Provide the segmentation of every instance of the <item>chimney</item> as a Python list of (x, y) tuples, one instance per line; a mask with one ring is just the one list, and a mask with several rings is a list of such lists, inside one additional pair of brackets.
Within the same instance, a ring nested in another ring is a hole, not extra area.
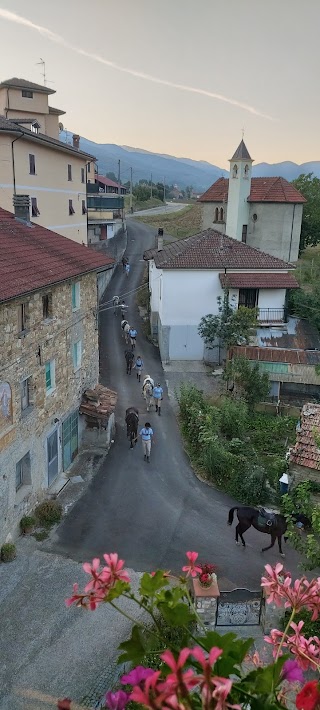
[(76, 134), (73, 134), (72, 138), (73, 140), (73, 147), (79, 150), (80, 139), (80, 135)]
[(14, 194), (13, 199), (14, 213), (16, 218), (27, 223), (30, 223), (30, 200), (29, 195), (20, 195)]
[(163, 248), (163, 240), (164, 242), (163, 235), (163, 228), (159, 228), (158, 231), (157, 240), (156, 245), (157, 251), (161, 251)]

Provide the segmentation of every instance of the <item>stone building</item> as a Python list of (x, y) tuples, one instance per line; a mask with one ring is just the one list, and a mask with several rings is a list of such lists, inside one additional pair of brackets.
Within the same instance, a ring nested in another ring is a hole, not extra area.
[(0, 544), (16, 534), (21, 517), (32, 509), (36, 503), (50, 492), (59, 491), (66, 481), (65, 473), (78, 454), (83, 435), (84, 418), (79, 420), (79, 409), (84, 391), (96, 387), (98, 379), (97, 275), (113, 267), (113, 260), (35, 224), (17, 218), (11, 213), (0, 208), (0, 490)]
[(230, 179), (221, 177), (199, 198), (202, 208), (202, 229), (213, 228), (218, 231), (264, 252), (288, 262), (295, 262), (298, 258), (303, 204), (307, 201), (288, 181), (280, 177), (252, 178), (252, 159), (242, 139), (230, 162)]
[(53, 89), (18, 78), (0, 82), (0, 207), (11, 211), (12, 205), (12, 195), (29, 194), (31, 199), (32, 219), (40, 225), (52, 230), (77, 242), (87, 244), (87, 218), (86, 185), (91, 175), (94, 182), (94, 164), (95, 158), (80, 149), (80, 136), (75, 134), (71, 145), (59, 140), (59, 120), (64, 111), (49, 106), (49, 96), (56, 94)]
[(296, 444), (290, 451), (289, 461), (290, 465), (290, 472), (292, 479), (294, 485), (303, 481), (312, 481), (320, 483), (320, 404), (309, 403), (304, 405), (301, 412), (300, 421), (297, 427), (297, 433)]

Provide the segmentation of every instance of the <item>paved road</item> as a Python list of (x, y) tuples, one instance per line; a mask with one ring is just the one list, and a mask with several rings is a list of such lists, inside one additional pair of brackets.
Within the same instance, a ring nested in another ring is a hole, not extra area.
[(180, 203), (170, 203), (170, 202), (163, 206), (138, 211), (129, 217), (131, 218), (137, 216), (148, 216), (166, 214), (179, 211), (188, 206), (186, 203), (178, 204)]
[[(198, 550), (201, 559), (216, 563), (224, 585), (258, 587), (263, 565), (267, 562), (275, 563), (280, 558), (275, 548), (262, 555), (260, 551), (269, 538), (253, 530), (246, 532), (247, 548), (237, 547), (234, 541), (234, 529), (230, 529), (226, 523), (228, 510), (234, 502), (227, 496), (199, 481), (194, 474), (184, 451), (176, 419), (167, 397), (163, 403), (163, 415), (147, 414), (135, 374), (125, 375), (124, 345), (121, 335), (120, 320), (111, 309), (101, 313), (101, 382), (118, 391), (116, 442), (84, 496), (77, 502), (58, 530), (54, 551), (69, 556), (76, 561), (83, 561), (108, 551), (118, 551), (130, 568), (141, 571), (159, 567), (177, 571), (182, 567), (185, 550)], [(109, 287), (107, 298), (111, 298), (113, 294), (123, 294), (139, 285), (144, 265), (142, 259), (143, 249), (153, 246), (154, 232), (148, 226), (133, 220), (128, 222), (128, 244), (127, 255), (132, 265), (128, 280), (119, 266)], [(124, 422), (125, 408), (131, 405), (139, 406), (141, 424), (149, 419), (155, 431), (155, 443), (152, 451), (150, 464), (144, 463), (140, 443), (131, 451), (126, 438)], [(143, 356), (146, 372), (164, 384), (164, 376), (157, 349), (143, 338), (133, 296), (125, 296), (129, 306), (129, 319), (138, 329), (137, 352)], [(296, 572), (298, 559), (295, 552), (287, 547), (286, 566)]]

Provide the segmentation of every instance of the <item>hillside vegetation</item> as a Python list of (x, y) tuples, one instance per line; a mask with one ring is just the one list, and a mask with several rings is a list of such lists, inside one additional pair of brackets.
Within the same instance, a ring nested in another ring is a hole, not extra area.
[(290, 298), (290, 310), (292, 314), (306, 319), (320, 331), (320, 246), (307, 247), (302, 253), (297, 263), (295, 274), (301, 288), (295, 291), (291, 291)]
[(188, 206), (180, 211), (172, 213), (150, 216), (135, 217), (145, 223), (153, 226), (156, 230), (160, 227), (164, 229), (164, 232), (171, 235), (177, 239), (188, 237), (201, 231), (201, 205), (197, 203), (193, 205)]

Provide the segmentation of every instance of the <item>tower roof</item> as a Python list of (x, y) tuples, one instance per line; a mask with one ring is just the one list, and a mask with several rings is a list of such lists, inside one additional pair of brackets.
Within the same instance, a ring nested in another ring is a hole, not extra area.
[(248, 160), (252, 161), (252, 159), (243, 140), (243, 138), (240, 143), (231, 160)]

